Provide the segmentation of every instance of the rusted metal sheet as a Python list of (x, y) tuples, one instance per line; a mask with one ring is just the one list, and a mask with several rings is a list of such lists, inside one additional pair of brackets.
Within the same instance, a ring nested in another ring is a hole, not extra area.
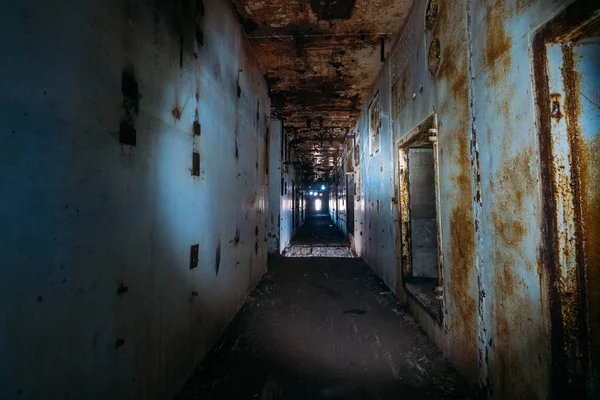
[(539, 31), (534, 42), (537, 101), (540, 130), (540, 150), (545, 163), (542, 175), (545, 197), (544, 208), (545, 225), (544, 270), (550, 281), (552, 345), (554, 386), (557, 393), (593, 398), (598, 396), (600, 342), (598, 336), (597, 314), (600, 309), (598, 289), (600, 285), (598, 248), (598, 137), (600, 130), (600, 113), (598, 103), (600, 92), (599, 68), (600, 60), (600, 10), (583, 1), (575, 3)]
[[(543, 238), (548, 227), (542, 208), (547, 201), (541, 180), (545, 175), (544, 149), (539, 147), (538, 134), (544, 127), (538, 123), (532, 87), (533, 53), (531, 38), (536, 29), (559, 12), (569, 1), (489, 1), (429, 2), (415, 5), (395, 48), (373, 88), (370, 99), (379, 91), (380, 99), (391, 98), (391, 104), (381, 104), (382, 116), (389, 112), (390, 122), (384, 118), (381, 133), (382, 157), (370, 154), (369, 109), (364, 106), (355, 130), (360, 143), (355, 171), (358, 184), (354, 245), (358, 252), (385, 281), (402, 295), (397, 272), (411, 267), (405, 257), (386, 265), (384, 260), (409, 245), (402, 241), (402, 223), (408, 194), (402, 192), (401, 182), (407, 162), (397, 148), (404, 136), (435, 110), (438, 117), (439, 175), (441, 253), (443, 272), (444, 324), (440, 327), (419, 310), (416, 315), (447, 355), (460, 370), (479, 384), (490, 397), (501, 398), (517, 397), (548, 398), (550, 384), (554, 379), (551, 364), (557, 350), (551, 335), (553, 277), (547, 265)], [(560, 167), (558, 187), (564, 204), (552, 218), (559, 217), (566, 234), (561, 238), (563, 251), (573, 268), (581, 270), (581, 261), (596, 263), (597, 222), (597, 139), (592, 133), (584, 139), (556, 142), (579, 160), (575, 168)], [(575, 297), (570, 301), (566, 295), (565, 321), (578, 325), (582, 306), (598, 309), (597, 278), (592, 267), (585, 274), (586, 280), (579, 282)], [(548, 97), (549, 115), (566, 132), (576, 103), (565, 103), (565, 94), (555, 91)], [(586, 116), (578, 119), (590, 125), (588, 132), (595, 132), (594, 83), (589, 78), (579, 99), (580, 110), (587, 104)], [(399, 223), (391, 228), (398, 241), (388, 250), (386, 239), (378, 234), (387, 217), (386, 184), (392, 187), (390, 207)], [(573, 47), (573, 68), (587, 68), (589, 77), (596, 60)], [(380, 178), (381, 171), (385, 171), (390, 160), (395, 183)], [(590, 1), (581, 1), (572, 6), (584, 10), (598, 9)], [(592, 352), (581, 363), (590, 365), (590, 375), (596, 371)], [(584, 30), (588, 36), (597, 29), (595, 24), (587, 24)], [(390, 152), (385, 146), (390, 135), (394, 145)], [(575, 185), (568, 183), (573, 173), (579, 177)], [(561, 163), (573, 163), (569, 157), (562, 157)], [(562, 59), (564, 50), (559, 47), (556, 55)], [(589, 335), (588, 345), (595, 350), (593, 339)], [(569, 285), (559, 287), (567, 295)], [(566, 274), (567, 279), (583, 279)], [(588, 329), (598, 331), (591, 322)], [(560, 71), (556, 78), (565, 80)]]

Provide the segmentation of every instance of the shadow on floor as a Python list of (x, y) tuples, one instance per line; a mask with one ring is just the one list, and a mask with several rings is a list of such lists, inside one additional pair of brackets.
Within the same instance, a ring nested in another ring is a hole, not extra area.
[(304, 224), (298, 231), (292, 240), (292, 243), (297, 244), (320, 244), (343, 245), (349, 245), (349, 242), (345, 236), (333, 223), (328, 213), (317, 213), (308, 216)]
[(397, 301), (395, 297), (360, 259), (322, 258), (294, 258), (272, 257), (268, 273), (252, 293), (217, 345), (199, 366), (176, 399), (180, 400), (203, 399), (442, 399), (475, 398), (468, 386), (444, 359), (439, 351)]

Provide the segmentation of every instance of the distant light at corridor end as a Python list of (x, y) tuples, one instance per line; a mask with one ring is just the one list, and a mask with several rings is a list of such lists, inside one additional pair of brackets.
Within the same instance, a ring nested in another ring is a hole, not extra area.
[(325, 190), (326, 186), (325, 188), (325, 185), (322, 185), (321, 188), (321, 190)]
[(315, 200), (315, 210), (317, 211), (321, 211), (322, 209), (322, 203), (320, 199), (316, 199), (318, 200)]

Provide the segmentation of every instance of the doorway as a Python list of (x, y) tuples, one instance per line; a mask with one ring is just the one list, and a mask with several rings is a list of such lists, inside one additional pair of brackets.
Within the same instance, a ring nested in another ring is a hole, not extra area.
[(439, 245), (440, 241), (438, 180), (437, 161), (437, 135), (435, 115), (433, 115), (407, 134), (398, 146), (399, 165), (398, 186), (400, 203), (399, 204), (401, 227), (401, 263), (403, 282), (406, 292), (413, 297), (440, 323), (442, 318), (442, 306), (437, 294), (442, 284), (442, 265)]
[(597, 398), (600, 379), (600, 291), (600, 166), (600, 15), (585, 1), (577, 1), (536, 33), (533, 44), (535, 80), (542, 166), (545, 236), (544, 260), (546, 283), (550, 296), (550, 309), (552, 333), (553, 382), (555, 393), (580, 398)]

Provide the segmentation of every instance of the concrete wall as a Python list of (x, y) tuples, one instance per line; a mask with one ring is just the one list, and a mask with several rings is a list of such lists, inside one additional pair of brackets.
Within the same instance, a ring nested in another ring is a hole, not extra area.
[[(245, 297), (266, 270), (267, 183), (265, 146), (270, 106), (265, 82), (238, 21), (227, 2), (204, 0), (204, 16), (195, 2), (55, 1), (26, 0), (4, 2), (0, 16), (0, 46), (3, 50), (0, 72), (4, 78), (0, 90), (0, 220), (3, 228), (0, 246), (0, 398), (47, 399), (168, 399), (176, 392), (237, 311)], [(119, 129), (122, 123), (132, 123), (137, 133), (135, 147), (120, 143)], [(139, 109), (131, 95), (133, 86), (122, 88), (123, 72), (139, 84)], [(198, 267), (190, 269), (191, 245), (199, 245)], [(199, 153), (199, 176), (192, 176), (193, 151)]]
[[(406, 303), (423, 327), (459, 370), (494, 398), (549, 398), (554, 381), (567, 379), (559, 374), (552, 375), (552, 354), (563, 352), (551, 335), (551, 323), (549, 293), (553, 266), (544, 259), (542, 169), (533, 77), (532, 37), (536, 30), (566, 7), (570, 1), (552, 0), (508, 0), (466, 1), (431, 1), (439, 12), (427, 14), (428, 1), (415, 2), (392, 56), (383, 66), (355, 129), (360, 146), (359, 187), (356, 198), (356, 221), (353, 244), (357, 251), (371, 267)], [(443, 269), (443, 322), (438, 322), (405, 290), (402, 275), (400, 213), (404, 207), (398, 191), (398, 148), (409, 132), (433, 114), (437, 119), (437, 147), (440, 204), (438, 217), (441, 228), (440, 259)], [(369, 105), (376, 95), (381, 106), (380, 150), (371, 156), (369, 149)], [(579, 11), (592, 7), (590, 1), (581, 1)]]

